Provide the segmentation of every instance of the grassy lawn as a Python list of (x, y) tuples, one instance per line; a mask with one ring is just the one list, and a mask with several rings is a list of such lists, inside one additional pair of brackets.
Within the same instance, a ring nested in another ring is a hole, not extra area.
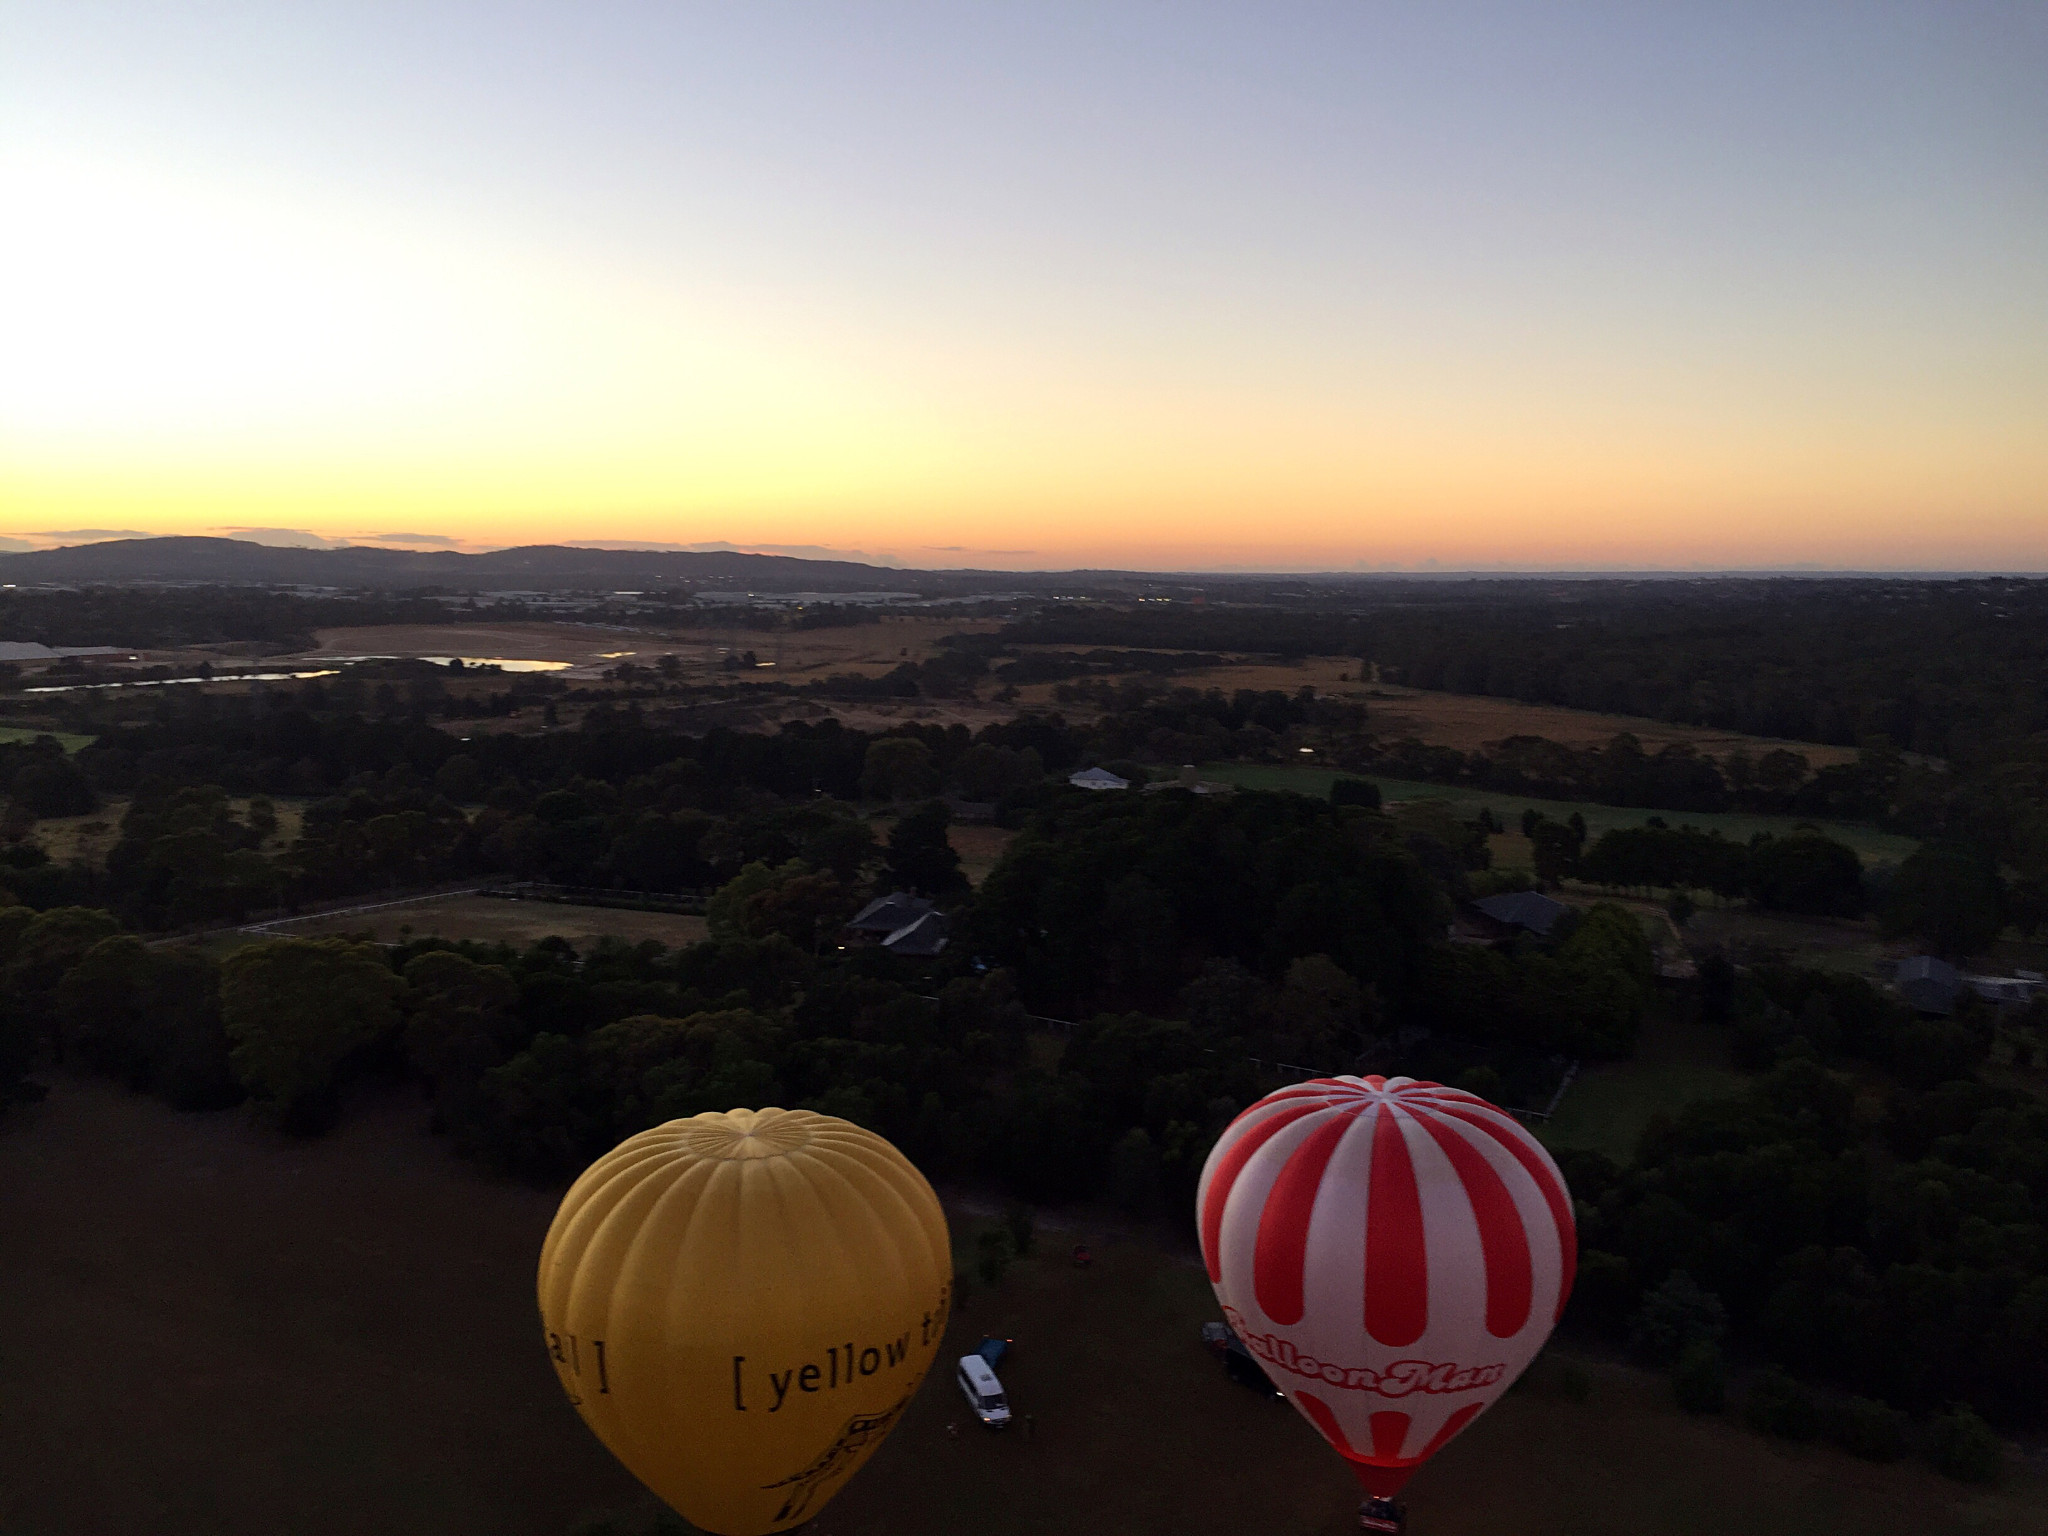
[(0, 744), (27, 743), (47, 734), (57, 740), (67, 754), (75, 753), (96, 740), (96, 736), (45, 730), (37, 728), (13, 726), (0, 726)]
[(1821, 969), (1848, 971), (1874, 978), (1888, 951), (1875, 923), (1749, 911), (1737, 905), (1701, 908), (1688, 924), (1687, 933), (1693, 944), (1721, 946), (1739, 961), (1762, 950), (1780, 951), (1798, 965)]
[(343, 913), (282, 924), (267, 936), (310, 937), (367, 933), (383, 944), (424, 937), (510, 943), (521, 948), (544, 937), (559, 936), (582, 948), (609, 934), (635, 944), (651, 938), (672, 948), (701, 942), (709, 934), (704, 918), (694, 915), (479, 896), (457, 896), (410, 903), (362, 913)]
[(1631, 1160), (1641, 1132), (1655, 1114), (1674, 1111), (1695, 1100), (1738, 1092), (1746, 1080), (1728, 1065), (1725, 1032), (1708, 1025), (1691, 1024), (1655, 1014), (1645, 1022), (1634, 1055), (1626, 1061), (1585, 1067), (1563, 1099), (1555, 1116), (1538, 1134), (1550, 1146), (1596, 1149), (1624, 1164)]
[[(558, 1194), (486, 1179), (424, 1133), (425, 1104), (406, 1092), (354, 1103), (337, 1133), (317, 1141), (286, 1141), (236, 1113), (185, 1116), (102, 1083), (59, 1077), (49, 1100), (0, 1120), (0, 1230), (23, 1235), (1, 1267), (0, 1399), (10, 1406), (0, 1446), (0, 1527), (13, 1536), (123, 1531), (165, 1536), (564, 1536), (585, 1513), (647, 1511), (646, 1497), (574, 1417), (547, 1367), (533, 1321), (533, 1261)], [(1336, 1459), (1290, 1409), (1230, 1383), (1195, 1340), (1199, 1324), (1217, 1315), (1202, 1276), (1183, 1255), (1082, 1225), (1042, 1232), (1039, 1256), (966, 1299), (943, 1356), (894, 1435), (816, 1524), (817, 1536), (1107, 1536), (1168, 1530), (1194, 1536), (1334, 1536), (1348, 1528), (1357, 1493)], [(1416, 1536), (1918, 1536), (1958, 1530), (2048, 1536), (2048, 1486), (2031, 1470), (1992, 1493), (1961, 1488), (1916, 1465), (1873, 1466), (1825, 1449), (1768, 1442), (1724, 1420), (1680, 1415), (1662, 1379), (1614, 1363), (1580, 1360), (1591, 1392), (1575, 1398), (1554, 1366), (1501, 1401), (1411, 1485)], [(988, 1332), (1015, 1338), (1004, 1381), (1029, 1428), (991, 1435), (969, 1423), (943, 1366)], [(1096, 1266), (1077, 1272), (1061, 1255), (1083, 1237), (1096, 1247)]]
[(1470, 819), (1484, 806), (1504, 825), (1515, 826), (1524, 810), (1532, 808), (1555, 821), (1566, 821), (1575, 811), (1583, 816), (1592, 837), (1611, 828), (1640, 826), (1649, 816), (1660, 815), (1673, 825), (1688, 824), (1745, 842), (1758, 831), (1782, 835), (1801, 825), (1812, 824), (1855, 849), (1866, 863), (1901, 861), (1917, 847), (1917, 840), (1855, 823), (1745, 813), (1665, 812), (1512, 795), (1369, 775), (1348, 775), (1327, 769), (1220, 763), (1201, 766), (1203, 777), (1258, 789), (1286, 790), (1326, 798), (1331, 781), (1338, 777), (1368, 777), (1388, 801), (1435, 799), (1447, 801), (1461, 818)]

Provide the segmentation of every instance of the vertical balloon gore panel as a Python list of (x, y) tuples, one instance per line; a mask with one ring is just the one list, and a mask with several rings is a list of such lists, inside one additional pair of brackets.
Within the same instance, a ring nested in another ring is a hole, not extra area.
[(930, 1185), (888, 1141), (849, 1122), (812, 1112), (772, 1109), (703, 1114), (636, 1134), (592, 1165), (564, 1197), (542, 1249), (538, 1288), (546, 1347), (569, 1399), (595, 1434), (641, 1480), (692, 1523), (721, 1536), (763, 1536), (792, 1529), (818, 1514), (895, 1426), (936, 1355), (948, 1317), (952, 1278), (947, 1223)]

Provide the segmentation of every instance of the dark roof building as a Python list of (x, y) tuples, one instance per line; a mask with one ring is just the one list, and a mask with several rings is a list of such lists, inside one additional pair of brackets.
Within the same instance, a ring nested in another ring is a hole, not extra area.
[(936, 911), (930, 911), (892, 933), (882, 941), (882, 947), (895, 954), (917, 957), (936, 956), (944, 950), (950, 938), (950, 924), (946, 916)]
[(1069, 775), (1068, 782), (1075, 787), (1095, 791), (1112, 791), (1125, 790), (1130, 787), (1130, 781), (1099, 767), (1091, 767)]
[(1904, 1000), (1918, 1012), (1945, 1016), (1952, 1013), (1962, 988), (1960, 974), (1955, 966), (1932, 956), (1919, 955), (1900, 962), (1895, 978), (1896, 989)]
[(1568, 906), (1538, 892), (1525, 891), (1497, 895), (1477, 900), (1472, 904), (1476, 910), (1495, 922), (1546, 937), (1561, 917), (1570, 910)]
[(950, 937), (950, 920), (931, 901), (908, 893), (898, 892), (879, 897), (867, 904), (845, 926), (849, 934), (900, 955), (919, 957), (935, 956), (943, 951)]
[(854, 933), (875, 938), (885, 938), (935, 910), (934, 903), (906, 892), (893, 892), (872, 900), (848, 921), (846, 928)]

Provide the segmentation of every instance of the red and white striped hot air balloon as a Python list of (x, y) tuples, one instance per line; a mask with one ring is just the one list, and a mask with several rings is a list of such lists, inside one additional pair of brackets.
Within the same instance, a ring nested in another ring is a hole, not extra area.
[(1472, 1094), (1404, 1077), (1346, 1077), (1309, 1081), (1263, 1098), (1230, 1124), (1207, 1159), (1196, 1198), (1207, 1272), (1230, 1324), (1297, 1408), (1350, 1464), (1369, 1495), (1391, 1498), (1416, 1470), (1506, 1390), (1544, 1344), (1568, 1297), (1575, 1266), (1575, 1230), (1568, 1191), (1550, 1156), (1510, 1115)]

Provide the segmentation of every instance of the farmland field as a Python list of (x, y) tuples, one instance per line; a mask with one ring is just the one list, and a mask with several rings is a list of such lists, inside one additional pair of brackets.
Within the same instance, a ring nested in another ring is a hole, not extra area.
[(1324, 797), (1335, 777), (1371, 778), (1388, 802), (1431, 799), (1446, 801), (1461, 818), (1473, 818), (1482, 807), (1490, 809), (1497, 820), (1512, 827), (1525, 809), (1532, 808), (1553, 820), (1564, 821), (1575, 812), (1583, 816), (1591, 837), (1609, 828), (1638, 826), (1655, 814), (1674, 825), (1687, 824), (1745, 841), (1759, 831), (1781, 836), (1803, 825), (1813, 825), (1855, 849), (1866, 863), (1900, 862), (1918, 845), (1915, 839), (1860, 824), (1800, 817), (1743, 813), (1682, 812), (1608, 806), (1589, 802), (1569, 802), (1389, 778), (1369, 773), (1349, 775), (1326, 769), (1220, 763), (1202, 765), (1203, 777), (1256, 789), (1277, 789)]
[[(0, 1228), (11, 1235), (0, 1290), (9, 1326), (0, 1364), (8, 1432), (0, 1438), (0, 1528), (15, 1536), (137, 1531), (163, 1536), (564, 1536), (584, 1513), (649, 1507), (566, 1406), (541, 1351), (533, 1318), (533, 1262), (556, 1195), (483, 1178), (422, 1132), (426, 1106), (408, 1093), (358, 1101), (330, 1138), (288, 1142), (236, 1113), (185, 1116), (101, 1083), (58, 1077), (51, 1099), (0, 1121)], [(934, 1372), (894, 1436), (814, 1527), (819, 1536), (1107, 1536), (1169, 1530), (1197, 1536), (1334, 1536), (1350, 1527), (1351, 1479), (1294, 1413), (1228, 1382), (1194, 1339), (1215, 1310), (1199, 1271), (1173, 1251), (1081, 1227), (1044, 1232), (1039, 1256), (968, 1299), (951, 1332), (949, 1355), (991, 1331), (1017, 1340), (1005, 1383), (1032, 1428), (992, 1437), (968, 1424), (944, 1372)], [(1912, 1464), (1886, 1467), (1763, 1440), (1723, 1420), (1681, 1416), (1659, 1378), (1590, 1358), (1576, 1362), (1591, 1391), (1578, 1401), (1557, 1365), (1539, 1370), (1415, 1481), (1410, 1497), (1417, 1536), (1920, 1536), (1949, 1531), (2048, 1536), (2048, 1485), (2029, 1469), (1995, 1492), (1964, 1489)], [(1058, 1260), (1077, 1235), (1097, 1243), (1098, 1264), (1084, 1273)]]

